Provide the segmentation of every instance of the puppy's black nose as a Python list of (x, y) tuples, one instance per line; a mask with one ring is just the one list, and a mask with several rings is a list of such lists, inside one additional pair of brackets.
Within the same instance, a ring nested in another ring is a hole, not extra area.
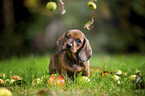
[(70, 44), (68, 43), (66, 44), (67, 48), (71, 48), (72, 46), (71, 42)]

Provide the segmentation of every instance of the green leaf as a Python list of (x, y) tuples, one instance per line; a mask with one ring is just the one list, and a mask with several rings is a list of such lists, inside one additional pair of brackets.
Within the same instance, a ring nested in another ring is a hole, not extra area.
[(87, 28), (89, 30), (93, 29), (93, 25), (94, 21), (93, 19), (89, 21), (84, 25), (84, 28)]

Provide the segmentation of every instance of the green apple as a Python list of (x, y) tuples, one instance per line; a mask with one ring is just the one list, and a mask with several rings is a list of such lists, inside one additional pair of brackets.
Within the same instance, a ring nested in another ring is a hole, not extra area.
[(128, 77), (130, 78), (129, 79), (133, 81), (135, 81), (137, 77), (137, 75), (132, 75)]
[(46, 9), (49, 11), (53, 11), (56, 10), (57, 6), (55, 2), (48, 2), (46, 5)]
[(91, 82), (90, 81), (90, 79), (88, 77), (84, 76), (82, 76), (81, 78), (80, 76), (79, 83)]
[(12, 96), (12, 92), (9, 90), (5, 88), (0, 88), (0, 96)]
[(89, 1), (87, 5), (89, 9), (96, 9), (97, 7), (95, 3), (90, 1), (90, 3)]

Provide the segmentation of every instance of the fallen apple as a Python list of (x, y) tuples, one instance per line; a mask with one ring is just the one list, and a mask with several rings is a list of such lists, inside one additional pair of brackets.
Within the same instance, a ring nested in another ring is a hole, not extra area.
[(100, 75), (103, 77), (111, 75), (110, 74), (110, 72), (108, 71), (103, 71)]
[(129, 79), (133, 81), (135, 81), (137, 79), (137, 75), (132, 75), (128, 77), (130, 78)]
[(52, 74), (49, 78), (49, 80), (47, 82), (48, 85), (51, 86), (55, 86), (58, 85), (56, 86), (61, 87), (65, 85), (65, 81), (63, 77), (63, 76), (56, 74)]
[(89, 77), (83, 76), (79, 78), (79, 83), (85, 83), (90, 82), (90, 79), (88, 78)]
[(13, 79), (17, 81), (18, 80), (23, 80), (17, 75), (13, 76), (10, 78)]
[(33, 80), (32, 83), (33, 86), (38, 85), (42, 83), (42, 80), (39, 78), (37, 78)]
[(49, 81), (48, 79), (47, 84), (52, 86), (56, 85), (55, 77), (56, 76), (52, 75), (49, 77)]
[(65, 85), (65, 81), (63, 77), (60, 75), (59, 75), (56, 80), (57, 81), (57, 85), (60, 87), (64, 85)]
[(17, 75), (13, 76), (12, 76), (9, 82), (10, 82), (10, 84), (18, 85), (22, 85), (21, 84), (22, 79)]
[(5, 88), (0, 88), (0, 96), (12, 96), (12, 92), (9, 90)]
[(0, 80), (0, 86), (3, 86), (5, 84), (3, 80), (1, 78)]
[(118, 75), (122, 75), (122, 71), (121, 70), (117, 70), (116, 73)]
[(87, 5), (89, 9), (96, 9), (97, 7), (95, 3), (91, 1), (90, 2), (89, 1)]
[(48, 2), (46, 5), (46, 9), (49, 11), (53, 11), (56, 10), (57, 6), (55, 2)]

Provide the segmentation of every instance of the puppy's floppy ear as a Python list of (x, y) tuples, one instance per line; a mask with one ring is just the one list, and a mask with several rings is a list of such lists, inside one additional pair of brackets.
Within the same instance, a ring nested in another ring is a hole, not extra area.
[(63, 51), (62, 46), (63, 48), (65, 34), (68, 32), (65, 32), (57, 41), (56, 43), (57, 47), (58, 53), (62, 53)]
[(92, 55), (92, 51), (91, 47), (87, 38), (86, 39), (85, 37), (83, 46), (80, 52), (79, 53), (79, 57), (80, 61), (85, 62), (89, 60)]

